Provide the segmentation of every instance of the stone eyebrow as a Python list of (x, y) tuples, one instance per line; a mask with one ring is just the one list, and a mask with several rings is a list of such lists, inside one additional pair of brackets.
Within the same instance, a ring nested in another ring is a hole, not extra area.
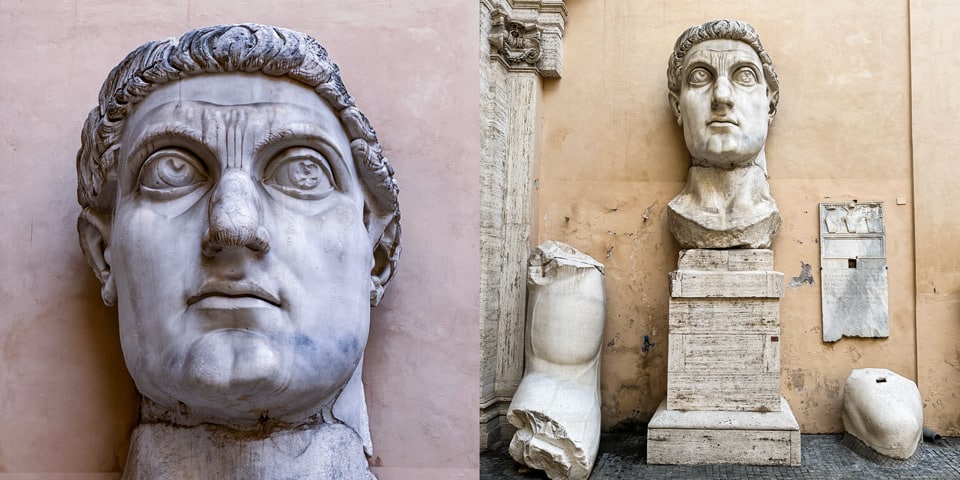
[(204, 145), (203, 137), (201, 133), (180, 123), (164, 123), (154, 127), (148, 127), (145, 133), (137, 137), (132, 143), (130, 150), (130, 155), (134, 156), (140, 153), (144, 146), (154, 143), (166, 137), (174, 136), (184, 138), (198, 145)]
[(334, 151), (340, 158), (344, 158), (344, 154), (326, 131), (313, 125), (308, 124), (305, 124), (294, 127), (286, 127), (272, 130), (266, 134), (263, 138), (256, 142), (254, 146), (254, 151), (257, 152), (272, 144), (295, 138), (303, 138), (320, 142)]

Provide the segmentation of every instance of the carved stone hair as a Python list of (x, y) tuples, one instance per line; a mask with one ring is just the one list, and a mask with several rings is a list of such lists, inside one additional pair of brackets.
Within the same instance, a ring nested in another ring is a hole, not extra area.
[(166, 83), (187, 77), (212, 73), (243, 72), (286, 77), (311, 87), (335, 110), (349, 139), (359, 178), (365, 192), (364, 220), (369, 231), (376, 235), (377, 245), (374, 253), (377, 267), (387, 269), (380, 285), (375, 285), (371, 300), (374, 305), (378, 302), (384, 286), (392, 275), (400, 252), (400, 238), (398, 190), (391, 165), (384, 156), (375, 131), (343, 85), (338, 66), (329, 59), (326, 50), (312, 37), (292, 30), (259, 24), (213, 25), (191, 31), (181, 37), (146, 43), (127, 55), (108, 75), (99, 93), (99, 106), (90, 112), (82, 130), (81, 147), (77, 154), (78, 200), (82, 208), (112, 214), (115, 207), (118, 159), (121, 135), (125, 121), (137, 104), (153, 91)]
[(693, 46), (708, 40), (723, 39), (736, 40), (748, 44), (757, 54), (761, 62), (768, 89), (768, 95), (770, 99), (769, 110), (770, 118), (775, 115), (778, 107), (779, 97), (779, 81), (771, 59), (764, 49), (756, 32), (751, 25), (737, 20), (723, 19), (706, 22), (701, 25), (691, 27), (684, 31), (677, 40), (668, 62), (667, 75), (669, 90), (678, 96), (682, 86), (681, 72), (683, 59), (687, 53)]

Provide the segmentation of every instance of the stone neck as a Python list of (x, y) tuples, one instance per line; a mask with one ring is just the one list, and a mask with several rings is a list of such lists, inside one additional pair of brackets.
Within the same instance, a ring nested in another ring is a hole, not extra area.
[(296, 479), (341, 478), (375, 479), (369, 471), (362, 440), (358, 434), (348, 426), (337, 423), (324, 423), (288, 429), (277, 429), (265, 434), (261, 432), (244, 432), (224, 427), (205, 424), (189, 427), (164, 423), (143, 423), (134, 429), (123, 480), (142, 480), (228, 478), (273, 478)]
[(200, 427), (220, 429), (236, 432), (237, 434), (266, 436), (275, 431), (294, 429), (312, 428), (326, 422), (335, 422), (329, 407), (318, 408), (318, 412), (296, 421), (280, 420), (264, 417), (252, 419), (248, 422), (238, 422), (227, 424), (219, 422), (213, 422), (190, 414), (188, 407), (181, 404), (179, 408), (173, 408), (161, 405), (146, 397), (141, 395), (140, 408), (140, 424), (161, 424), (179, 427)]
[(708, 168), (713, 168), (721, 170), (731, 171), (751, 167), (759, 167), (765, 177), (768, 175), (765, 154), (765, 150), (761, 149), (750, 161), (737, 165), (730, 165), (726, 166), (722, 164), (719, 165), (712, 161), (711, 161), (690, 156), (691, 166), (703, 167)]
[(668, 204), (668, 214), (672, 232), (682, 248), (768, 248), (781, 223), (777, 205), (773, 198), (764, 172), (759, 164), (727, 170), (713, 167), (691, 166), (684, 189)]

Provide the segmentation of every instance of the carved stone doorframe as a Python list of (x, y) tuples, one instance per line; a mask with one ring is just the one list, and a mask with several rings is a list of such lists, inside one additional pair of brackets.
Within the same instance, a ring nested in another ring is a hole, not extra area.
[(562, 41), (567, 11), (563, 0), (480, 0), (481, 200), (481, 311), (480, 432), (481, 450), (495, 447), (502, 439), (509, 438), (513, 430), (505, 420), (506, 411), (522, 376), (526, 293), (526, 258), (536, 239), (534, 212), (536, 208), (534, 194), (541, 134), (540, 113), (543, 78), (561, 77)]

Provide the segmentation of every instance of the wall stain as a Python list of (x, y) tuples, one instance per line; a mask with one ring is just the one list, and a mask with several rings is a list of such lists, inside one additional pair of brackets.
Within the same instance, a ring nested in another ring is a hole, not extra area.
[(644, 211), (641, 216), (642, 220), (642, 222), (646, 222), (649, 220), (649, 216), (655, 206), (657, 205), (658, 201), (655, 201), (654, 203), (647, 207)]
[(804, 387), (804, 374), (802, 370), (798, 369), (789, 369), (787, 373), (788, 383), (788, 388), (791, 388), (797, 392), (802, 393), (806, 391)]
[(643, 340), (643, 344), (642, 351), (645, 353), (649, 352), (655, 345), (655, 343), (651, 343), (649, 340), (649, 336), (648, 335), (644, 335)]
[(801, 260), (801, 273), (796, 277), (792, 277), (788, 286), (790, 288), (795, 288), (807, 285), (814, 286), (815, 282), (812, 273), (811, 265), (806, 263)]

